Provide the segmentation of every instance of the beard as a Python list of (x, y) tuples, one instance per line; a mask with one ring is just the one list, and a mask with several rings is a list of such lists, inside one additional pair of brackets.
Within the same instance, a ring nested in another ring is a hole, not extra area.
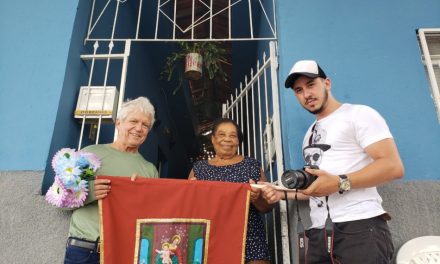
[(323, 112), (327, 105), (328, 97), (328, 92), (329, 91), (325, 90), (324, 97), (323, 101), (321, 105), (318, 109), (314, 110), (306, 109), (308, 108), (304, 107), (306, 110), (312, 114), (316, 115), (321, 113), (322, 112)]

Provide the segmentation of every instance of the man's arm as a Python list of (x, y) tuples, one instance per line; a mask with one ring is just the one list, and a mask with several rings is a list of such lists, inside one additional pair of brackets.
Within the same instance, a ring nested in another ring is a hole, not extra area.
[(364, 188), (377, 186), (396, 179), (402, 178), (404, 174), (404, 167), (395, 143), (393, 139), (389, 138), (377, 142), (370, 145), (365, 148), (366, 153), (375, 161), (364, 168), (356, 172), (347, 174), (347, 175), (351, 182), (353, 188)]
[[(404, 167), (394, 141), (391, 137), (387, 139), (384, 139), (367, 146), (364, 150), (374, 161), (362, 169), (358, 171), (346, 174), (351, 182), (351, 188), (364, 188), (377, 186), (396, 179), (403, 177), (404, 173)], [(311, 186), (301, 193), (317, 197), (325, 196), (338, 191), (339, 189), (339, 179), (338, 175), (334, 175), (322, 170), (306, 169), (306, 171), (319, 177)]]

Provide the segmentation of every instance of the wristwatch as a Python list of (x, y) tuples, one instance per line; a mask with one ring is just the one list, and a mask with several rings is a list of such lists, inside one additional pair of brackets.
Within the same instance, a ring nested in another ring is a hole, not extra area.
[(351, 183), (347, 176), (348, 175), (341, 174), (343, 175), (339, 175), (339, 193), (342, 194), (345, 192), (350, 190), (351, 188)]

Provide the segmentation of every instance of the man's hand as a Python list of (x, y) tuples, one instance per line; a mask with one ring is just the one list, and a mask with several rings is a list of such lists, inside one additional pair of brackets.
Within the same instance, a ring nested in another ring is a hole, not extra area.
[(94, 185), (95, 197), (99, 200), (104, 198), (107, 196), (111, 189), (111, 181), (108, 179), (95, 179), (94, 181)]
[(339, 176), (328, 173), (327, 171), (316, 169), (304, 168), (307, 172), (318, 177), (307, 189), (298, 191), (309, 196), (320, 197), (326, 196), (339, 191)]
[(130, 178), (132, 180), (130, 181), (135, 181), (137, 177), (141, 177), (139, 174), (135, 173), (133, 173)]

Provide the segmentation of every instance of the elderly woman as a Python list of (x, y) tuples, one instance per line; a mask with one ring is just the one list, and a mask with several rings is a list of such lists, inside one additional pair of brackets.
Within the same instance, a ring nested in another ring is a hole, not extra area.
[[(229, 119), (224, 118), (217, 120), (214, 124), (211, 139), (216, 155), (212, 160), (203, 160), (195, 163), (192, 171), (190, 172), (189, 179), (220, 181), (242, 183), (252, 183), (265, 181), (265, 177), (261, 169), (261, 164), (256, 160), (252, 158), (242, 156), (237, 154), (238, 147), (242, 140), (242, 134), (237, 124), (233, 121)], [(273, 208), (262, 197), (259, 189), (252, 188), (251, 195), (251, 204), (249, 211), (247, 237), (246, 242), (245, 261), (249, 264), (269, 264), (269, 257), (264, 226), (259, 212), (267, 212)]]
[[(96, 173), (96, 175), (120, 176), (130, 176), (135, 175), (143, 177), (158, 178), (158, 173), (154, 165), (144, 159), (138, 151), (139, 148), (148, 136), (154, 122), (154, 108), (148, 99), (144, 97), (139, 98), (123, 103), (117, 115), (116, 126), (118, 133), (117, 139), (113, 143), (93, 145), (87, 147), (82, 150), (94, 153), (100, 157), (101, 161), (101, 167)], [(84, 206), (77, 209), (73, 212), (71, 219), (64, 263), (99, 263), (100, 258), (99, 253), (99, 219), (97, 199), (102, 199), (106, 197), (110, 190), (110, 180), (104, 179), (97, 179), (89, 183), (89, 194), (86, 202)]]

